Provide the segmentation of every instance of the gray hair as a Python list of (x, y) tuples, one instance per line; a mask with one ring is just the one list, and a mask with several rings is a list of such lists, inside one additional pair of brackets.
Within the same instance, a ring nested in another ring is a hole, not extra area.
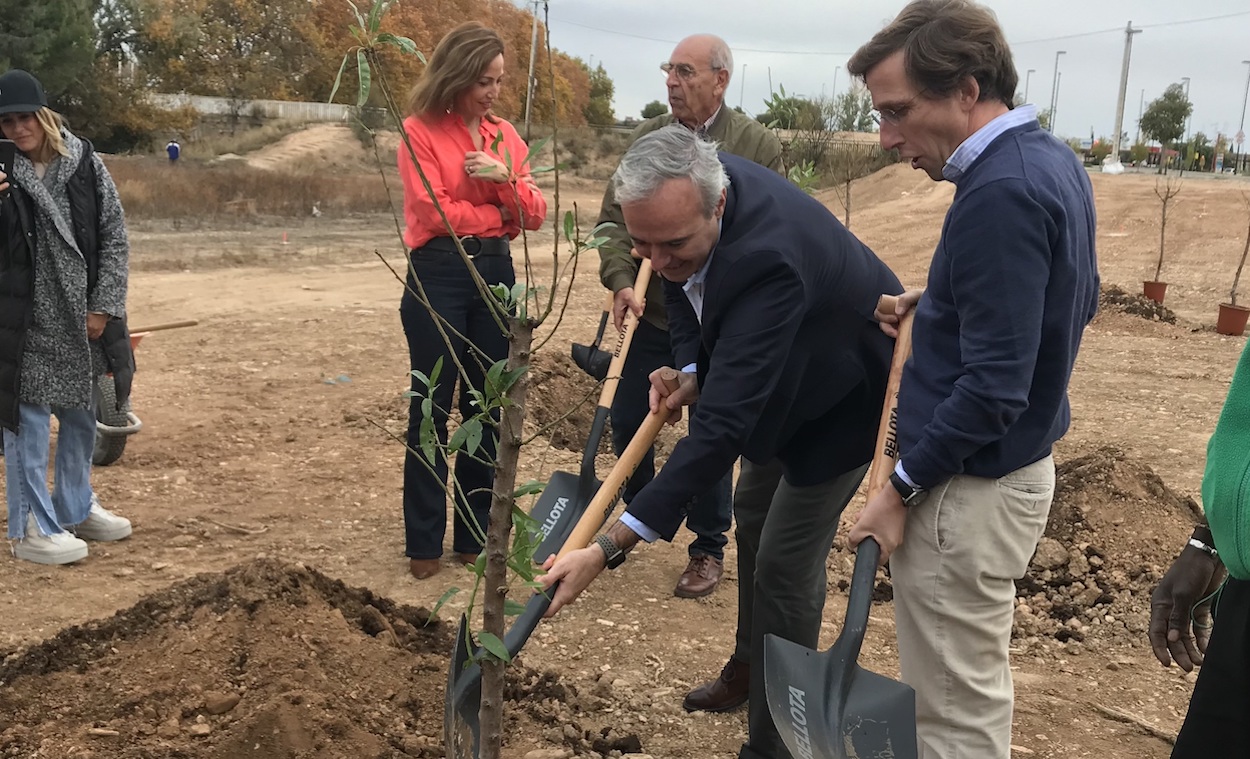
[(666, 181), (688, 177), (700, 194), (704, 213), (710, 217), (718, 204), (721, 194), (729, 185), (730, 180), (717, 154), (717, 144), (702, 139), (685, 127), (673, 124), (647, 134), (637, 140), (626, 152), (612, 178), (613, 188), (617, 202), (623, 205), (651, 198)]
[(734, 70), (734, 65), (732, 51), (724, 40), (718, 37), (713, 37), (713, 43), (711, 47), (709, 64), (712, 69), (716, 70), (723, 69), (728, 71), (731, 78)]

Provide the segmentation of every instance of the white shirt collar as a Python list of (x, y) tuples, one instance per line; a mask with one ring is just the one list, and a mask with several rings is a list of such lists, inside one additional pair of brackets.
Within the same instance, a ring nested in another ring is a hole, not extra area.
[(943, 168), (943, 177), (955, 184), (992, 142), (1007, 131), (1016, 127), (1025, 125), (1037, 119), (1036, 106), (1026, 104), (1008, 111), (991, 120), (962, 142), (947, 160)]

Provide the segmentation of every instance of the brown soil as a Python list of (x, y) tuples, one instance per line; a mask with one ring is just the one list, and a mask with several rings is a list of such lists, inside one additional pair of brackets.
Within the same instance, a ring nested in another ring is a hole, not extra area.
[(1175, 324), (1177, 320), (1175, 313), (1165, 306), (1140, 294), (1132, 294), (1115, 285), (1104, 285), (1100, 292), (1099, 305), (1100, 310), (1114, 310), (1118, 312), (1141, 317), (1145, 319)]
[[(117, 465), (96, 471), (93, 482), (104, 503), (134, 520), (135, 534), (120, 544), (93, 544), (87, 561), (61, 569), (0, 560), (0, 758), (438, 757), (449, 645), (445, 624), (418, 624), (451, 587), (470, 588), (473, 579), (449, 562), (434, 578), (415, 582), (407, 573), (400, 522), (401, 450), (392, 438), (406, 427), (407, 356), (397, 312), (400, 287), (374, 253), (400, 264), (391, 217), (196, 224), (177, 229), (155, 222), (134, 225), (130, 309), (136, 325), (198, 318), (198, 328), (153, 334), (140, 347), (134, 405), (145, 424)], [(1013, 662), (1017, 698), (1013, 757), (1163, 759), (1171, 747), (1134, 726), (1105, 719), (1098, 706), (1123, 710), (1169, 733), (1179, 727), (1194, 679), (1159, 667), (1146, 645), (1142, 626), (1149, 589), (1186, 538), (1199, 488), (1205, 447), (1244, 341), (1105, 307), (1087, 331), (1070, 390), (1074, 424), (1055, 452), (1062, 470), (1047, 544), (1022, 587)], [(508, 759), (541, 749), (590, 757), (628, 748), (667, 759), (730, 759), (745, 737), (745, 714), (686, 714), (679, 705), (686, 690), (716, 674), (732, 649), (738, 580), (732, 536), (721, 589), (699, 602), (674, 599), (670, 592), (687, 559), (685, 531), (673, 542), (639, 547), (617, 573), (596, 583), (569, 609), (538, 627), (513, 674), (506, 730)], [(1185, 325), (1209, 325), (1228, 286), (1244, 234), (1244, 207), (1227, 181), (1188, 179), (1169, 233), (1168, 306)], [(603, 297), (590, 261), (580, 272), (563, 325), (535, 360), (531, 432), (589, 400), (552, 435), (541, 435), (521, 458), (521, 481), (577, 469), (597, 391), (567, 357), (569, 343), (593, 336)], [(853, 228), (910, 286), (923, 283), (951, 189), (898, 165), (855, 183)], [(1153, 272), (1158, 234), (1152, 176), (1095, 177), (1103, 281), (1134, 282)], [(861, 660), (874, 671), (897, 674), (891, 607), (876, 605)], [(851, 555), (833, 552), (822, 646), (839, 632)], [(602, 184), (561, 180), (563, 207), (597, 208)], [(550, 278), (550, 228), (532, 237), (537, 276)], [(463, 592), (448, 599), (438, 618), (455, 620), (468, 600)], [(681, 424), (661, 437), (660, 460), (682, 432)], [(612, 456), (597, 457), (601, 475)]]

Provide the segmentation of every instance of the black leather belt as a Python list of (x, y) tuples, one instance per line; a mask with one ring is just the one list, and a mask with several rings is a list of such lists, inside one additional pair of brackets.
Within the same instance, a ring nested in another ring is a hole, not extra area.
[[(470, 258), (486, 257), (505, 257), (510, 256), (509, 238), (504, 237), (483, 238), (471, 235), (460, 238), (465, 251)], [(412, 252), (417, 253), (428, 252), (459, 255), (454, 239), (448, 236), (442, 236), (433, 238)]]

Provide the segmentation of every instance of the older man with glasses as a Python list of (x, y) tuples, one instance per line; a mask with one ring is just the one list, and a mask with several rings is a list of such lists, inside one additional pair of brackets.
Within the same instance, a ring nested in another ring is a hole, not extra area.
[[(677, 122), (704, 138), (719, 144), (720, 149), (784, 174), (780, 141), (770, 130), (746, 115), (725, 106), (724, 97), (733, 69), (733, 56), (727, 44), (717, 36), (702, 34), (683, 38), (660, 68), (665, 75), (671, 112), (642, 122), (631, 136), (631, 144), (643, 135)], [(612, 441), (618, 455), (622, 452), (648, 412), (649, 376), (653, 370), (674, 363), (663, 296), (658, 277), (652, 279), (644, 300), (633, 288), (640, 261), (634, 257), (622, 211), (610, 184), (604, 196), (599, 222), (614, 222), (617, 228), (608, 233), (612, 241), (601, 248), (601, 282), (614, 293), (613, 316), (619, 330), (627, 309), (642, 317), (630, 348), (611, 410)], [(685, 598), (705, 597), (716, 589), (723, 571), (723, 551), (732, 522), (731, 477), (727, 475), (709, 492), (695, 499), (689, 506), (686, 525), (696, 536), (689, 548), (689, 561), (675, 588), (674, 595)], [(626, 487), (623, 497), (627, 504), (655, 475), (653, 451), (649, 451)], [(747, 697), (745, 680), (732, 693), (686, 706), (719, 711), (741, 705)]]

